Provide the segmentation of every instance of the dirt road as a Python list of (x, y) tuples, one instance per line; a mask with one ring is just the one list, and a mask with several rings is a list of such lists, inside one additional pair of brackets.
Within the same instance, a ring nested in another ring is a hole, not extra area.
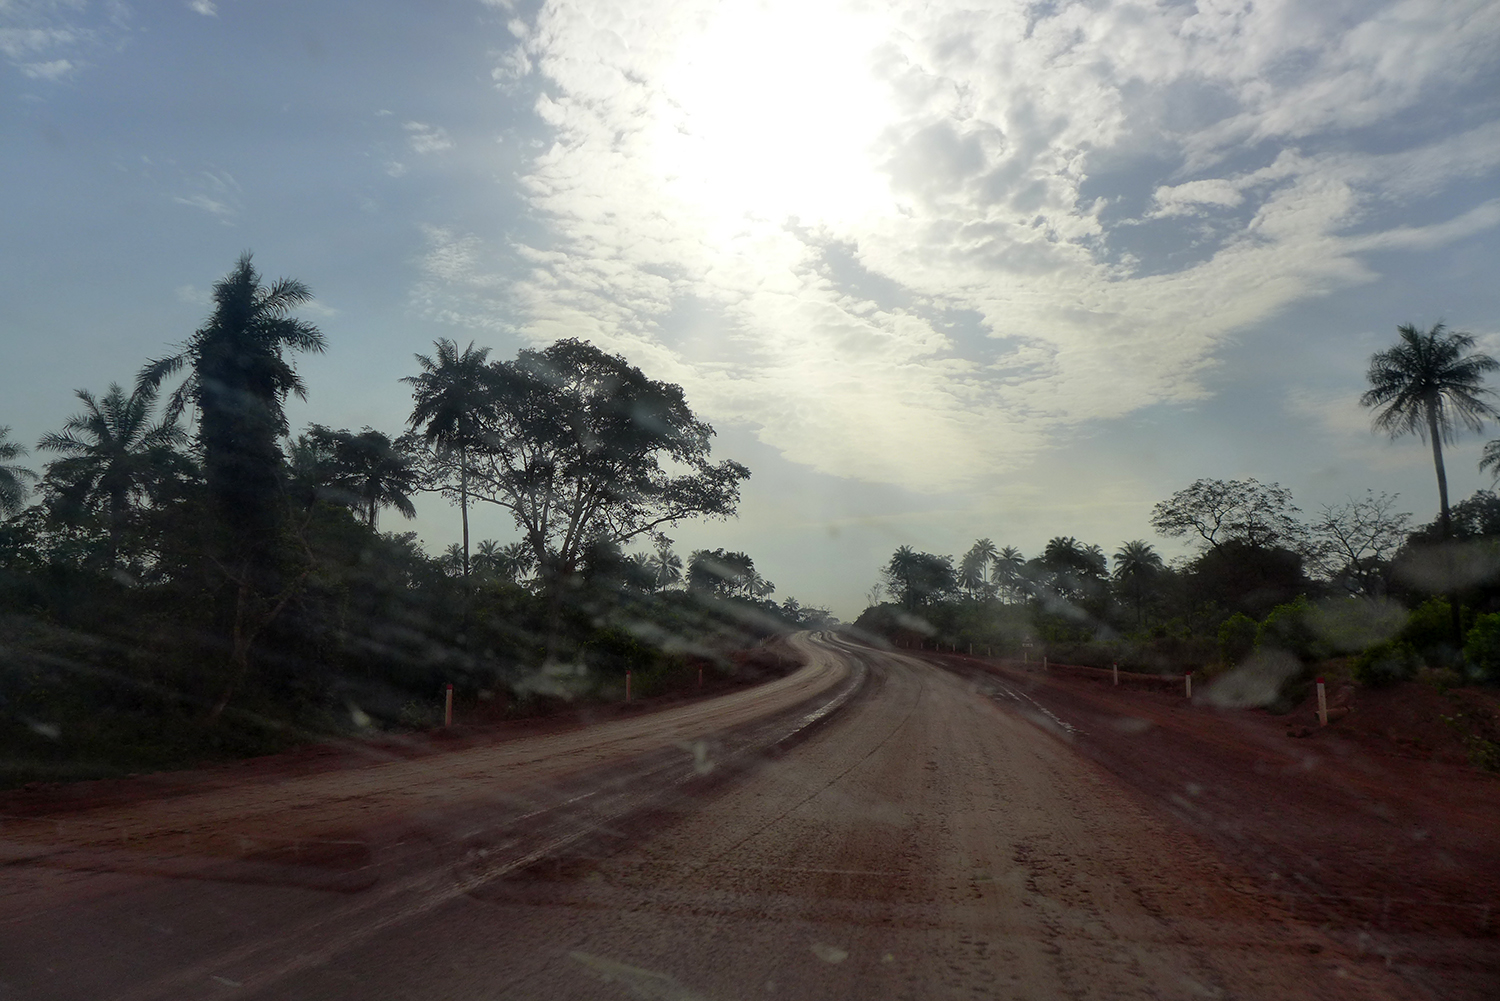
[[(645, 998), (649, 999), (812, 998), (1402, 998), (1423, 996), (1383, 967), (1290, 918), (1278, 903), (1055, 736), (969, 682), (921, 661), (805, 639), (818, 687), (869, 678), (843, 709), (799, 744), (744, 770), (728, 767), (740, 750), (768, 746), (813, 709), (805, 702), (768, 719), (742, 702), (738, 729), (709, 734), (679, 721), (658, 732), (643, 717), (630, 752), (599, 747), (593, 770), (559, 770), (548, 752), (517, 746), (464, 752), (452, 800), (433, 793), (409, 800), (403, 783), (322, 775), (316, 792), (241, 791), (249, 802), (280, 795), (279, 809), (253, 812), (270, 840), (338, 825), (371, 859), (336, 871), (373, 873), (365, 886), (80, 871), (41, 854), (8, 865), (0, 910), (0, 998)], [(477, 794), (495, 775), (487, 757), (503, 753), (514, 771), (548, 775), (542, 806), (497, 825), (494, 813), (518, 807), (504, 796)], [(155, 822), (133, 807), (131, 836), (165, 854), (173, 825), (193, 822), (181, 796)], [(678, 784), (684, 758), (693, 775), (732, 774), (728, 783), (683, 783), (641, 815), (642, 789)], [(107, 809), (70, 835), (79, 852), (114, 829)], [(265, 864), (316, 869), (318, 863), (279, 858)]]

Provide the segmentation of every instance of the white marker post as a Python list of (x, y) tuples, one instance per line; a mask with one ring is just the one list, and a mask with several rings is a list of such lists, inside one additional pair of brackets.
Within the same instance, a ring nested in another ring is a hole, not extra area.
[(1192, 696), (1192, 671), (1188, 671), (1185, 675), (1185, 690), (1186, 698), (1191, 700)]
[(631, 690), (632, 672), (627, 670), (625, 678), (625, 700), (627, 703), (631, 701)]
[(452, 727), (453, 711), (453, 683), (447, 683), (445, 691), (445, 704), (444, 727)]
[(1118, 661), (1112, 663), (1112, 677), (1113, 685), (1118, 686), (1119, 682), (1119, 678)]
[(1326, 693), (1324, 678), (1320, 676), (1316, 678), (1317, 704), (1317, 710), (1320, 726), (1327, 726), (1328, 721)]

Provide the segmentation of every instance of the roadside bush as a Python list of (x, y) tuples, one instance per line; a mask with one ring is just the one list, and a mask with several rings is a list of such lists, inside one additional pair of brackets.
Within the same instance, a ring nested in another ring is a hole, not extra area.
[(1489, 681), (1500, 679), (1500, 613), (1480, 615), (1472, 628), (1468, 631), (1463, 652), (1466, 665), (1470, 673), (1479, 679)]
[(1451, 662), (1457, 652), (1453, 648), (1453, 632), (1450, 603), (1444, 597), (1432, 597), (1413, 610), (1399, 638), (1409, 644), (1426, 659)]
[(1414, 677), (1422, 665), (1422, 659), (1413, 645), (1399, 638), (1375, 644), (1356, 657), (1351, 668), (1351, 676), (1360, 684), (1375, 687), (1391, 684)]
[(1294, 601), (1275, 607), (1262, 623), (1256, 633), (1255, 644), (1257, 648), (1283, 650), (1296, 656), (1305, 662), (1323, 659), (1330, 655), (1330, 650), (1313, 625), (1314, 609), (1305, 596), (1299, 596)]
[(1225, 665), (1232, 666), (1243, 662), (1255, 648), (1259, 626), (1254, 619), (1243, 613), (1237, 612), (1223, 623), (1218, 630), (1218, 647), (1220, 659)]

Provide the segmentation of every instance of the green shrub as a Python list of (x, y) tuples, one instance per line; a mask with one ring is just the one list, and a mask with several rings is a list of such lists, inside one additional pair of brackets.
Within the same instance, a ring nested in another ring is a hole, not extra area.
[(1255, 644), (1257, 648), (1285, 650), (1304, 661), (1312, 661), (1327, 658), (1331, 652), (1313, 625), (1314, 608), (1304, 596), (1300, 596), (1292, 602), (1276, 606), (1261, 624), (1256, 634)]
[(1360, 684), (1376, 687), (1412, 678), (1422, 666), (1422, 659), (1411, 644), (1401, 639), (1394, 639), (1373, 645), (1358, 656), (1351, 667), (1351, 675)]
[(1237, 612), (1221, 625), (1218, 632), (1218, 648), (1220, 659), (1226, 665), (1234, 665), (1243, 662), (1255, 648), (1259, 627), (1255, 620), (1241, 612)]
[(1466, 665), (1471, 673), (1484, 680), (1500, 679), (1500, 613), (1480, 615), (1472, 628), (1468, 631), (1463, 652)]
[(1399, 637), (1429, 660), (1448, 660), (1457, 652), (1453, 650), (1453, 630), (1450, 605), (1447, 599), (1442, 597), (1432, 597), (1413, 610)]

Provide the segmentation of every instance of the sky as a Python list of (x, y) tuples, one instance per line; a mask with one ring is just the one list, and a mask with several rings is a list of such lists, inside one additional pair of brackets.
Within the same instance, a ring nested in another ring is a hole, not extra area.
[[(670, 528), (677, 549), (739, 548), (787, 595), (853, 618), (897, 545), (959, 556), (980, 536), (1033, 555), (1058, 534), (1114, 549), (1140, 537), (1173, 557), (1183, 545), (1151, 535), (1150, 508), (1198, 478), (1254, 478), (1287, 486), (1306, 515), (1369, 490), (1394, 492), (1419, 523), (1436, 516), (1431, 454), (1416, 440), (1378, 437), (1358, 401), (1370, 355), (1394, 343), (1398, 324), (1448, 323), (1500, 357), (1500, 5), (1488, 0), (985, 3), (810, 0), (435, 0), (409, 2), (0, 0), (0, 424), (31, 443), (76, 411), (75, 389), (101, 392), (188, 337), (209, 312), (208, 288), (248, 249), (266, 277), (298, 277), (318, 296), (302, 314), (326, 334), (328, 352), (296, 361), (310, 397), (289, 407), (292, 423), (401, 431), (411, 410), (406, 377), (438, 337), (491, 348), (493, 357), (580, 336), (685, 389), (690, 405), (719, 431), (714, 452), (751, 468), (736, 520)], [(382, 528), (416, 530), (433, 553), (459, 538), (457, 511), (429, 496), (410, 525), (388, 512)], [(1489, 430), (1455, 443), (1447, 459), (1455, 499), (1492, 484), (1476, 465)], [(475, 538), (514, 539), (508, 515), (481, 509)]]

